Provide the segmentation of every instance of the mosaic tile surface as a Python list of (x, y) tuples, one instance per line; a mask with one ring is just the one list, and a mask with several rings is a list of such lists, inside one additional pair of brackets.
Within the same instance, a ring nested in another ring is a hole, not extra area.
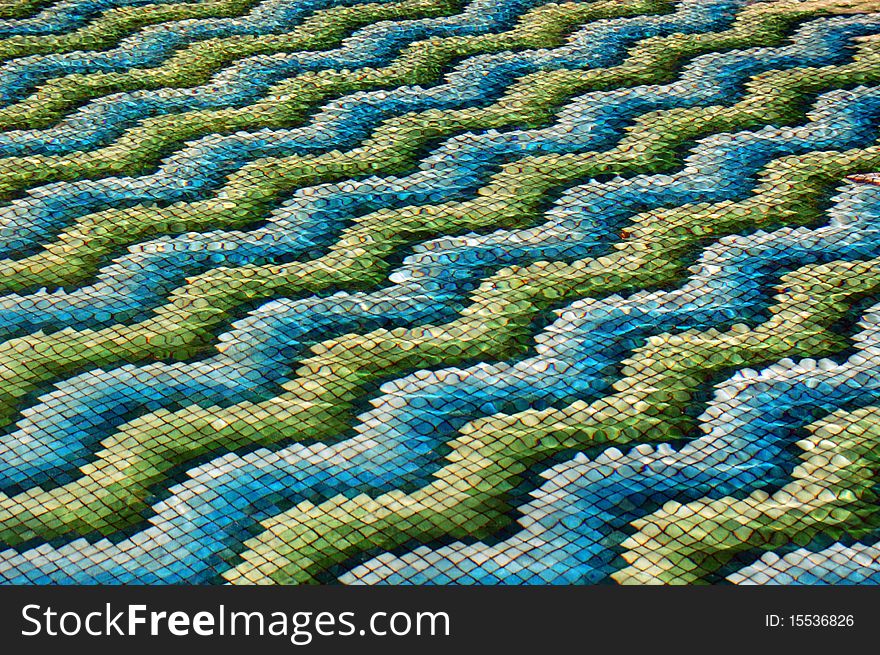
[(419, 583), (494, 584), (677, 583), (880, 583), (880, 1), (868, 0), (471, 0), (6, 0), (0, 10), (0, 580), (11, 583)]

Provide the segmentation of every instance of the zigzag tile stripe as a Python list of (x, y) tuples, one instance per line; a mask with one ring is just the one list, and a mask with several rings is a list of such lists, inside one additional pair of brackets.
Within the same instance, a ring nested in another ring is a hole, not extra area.
[(880, 3), (873, 0), (594, 0), (543, 4), (534, 0), (263, 0), (24, 0), (0, 5), (0, 581), (9, 583), (492, 584), (874, 583), (880, 580), (876, 479), (880, 391), (880, 184)]

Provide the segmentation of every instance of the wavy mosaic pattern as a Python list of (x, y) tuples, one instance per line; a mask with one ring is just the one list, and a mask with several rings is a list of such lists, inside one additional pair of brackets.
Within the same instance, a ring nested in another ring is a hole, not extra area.
[(880, 578), (880, 1), (870, 0), (371, 0), (13, 0), (0, 4), (0, 581), (7, 583), (374, 584), (876, 584)]

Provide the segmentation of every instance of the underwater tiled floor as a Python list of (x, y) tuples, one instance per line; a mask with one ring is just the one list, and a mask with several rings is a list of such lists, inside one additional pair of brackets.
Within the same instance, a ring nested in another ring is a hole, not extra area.
[(453, 583), (457, 584), (714, 583), (880, 583), (880, 0), (469, 0), (11, 0), (0, 5), (0, 580), (12, 583)]

